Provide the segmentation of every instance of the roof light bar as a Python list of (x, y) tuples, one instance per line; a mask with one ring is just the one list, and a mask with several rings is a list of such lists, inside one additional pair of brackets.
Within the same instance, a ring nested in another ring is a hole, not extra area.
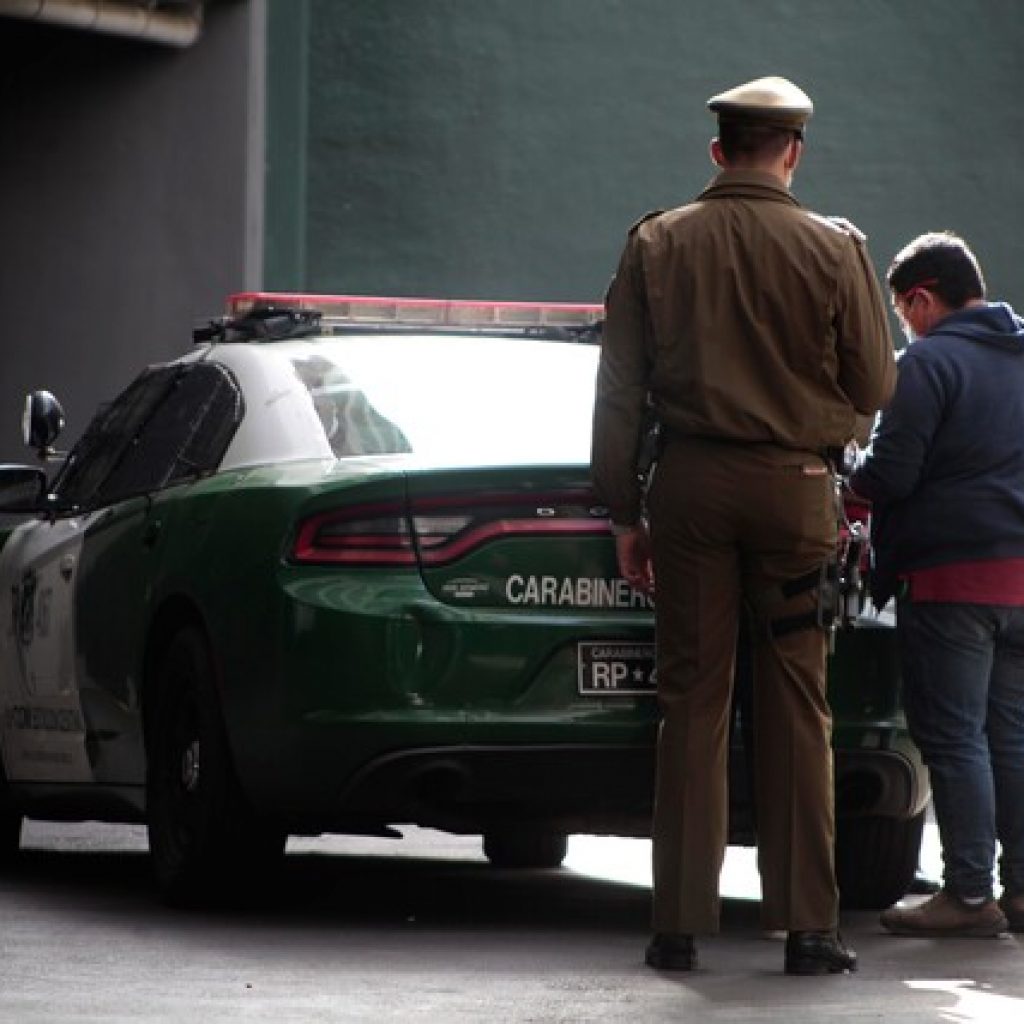
[(604, 318), (603, 306), (591, 304), (512, 302), (307, 294), (264, 292), (240, 292), (228, 297), (228, 315), (234, 317), (242, 317), (261, 307), (273, 306), (321, 311), (325, 327), (334, 324), (381, 324), (468, 327), (524, 327), (543, 326), (576, 327), (596, 324)]

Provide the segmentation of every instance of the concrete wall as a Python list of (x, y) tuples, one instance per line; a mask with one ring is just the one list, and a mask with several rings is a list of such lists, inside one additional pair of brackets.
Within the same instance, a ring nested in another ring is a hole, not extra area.
[(4, 251), (0, 267), (0, 461), (30, 461), (20, 442), (21, 396), (30, 389), (46, 387), (63, 400), (69, 421), (64, 441), (74, 440), (99, 401), (112, 397), (144, 364), (187, 350), (193, 321), (222, 312), (225, 293), (257, 282), (262, 201), (262, 103), (250, 59), (253, 32), (260, 38), (255, 58), (262, 60), (262, 27), (246, 3), (211, 4), (202, 36), (192, 49), (178, 50), (0, 17), (0, 106), (4, 130), (0, 160), (0, 224)]
[(1024, 304), (1020, 275), (1024, 243), (1014, 221), (1024, 205), (1024, 117), (1021, 96), (1024, 23), (1017, 0), (863, 0), (829, 4), (816, 0), (434, 0), (299, 0), (295, 4), (271, 0), (270, 88), (282, 107), (271, 111), (266, 282), (270, 287), (353, 292), (579, 300), (600, 300), (628, 225), (647, 209), (686, 202), (711, 176), (706, 147), (715, 125), (703, 106), (708, 95), (769, 72), (792, 77), (812, 95), (817, 106), (796, 191), (809, 207), (850, 217), (866, 231), (880, 272), (900, 245), (923, 230), (948, 227), (964, 233), (985, 263), (993, 292)]

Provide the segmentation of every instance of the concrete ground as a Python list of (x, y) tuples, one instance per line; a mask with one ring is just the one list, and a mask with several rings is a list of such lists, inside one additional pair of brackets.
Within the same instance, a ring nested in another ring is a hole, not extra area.
[(188, 913), (165, 909), (153, 899), (142, 831), (131, 827), (29, 824), (24, 838), (23, 864), (0, 880), (0, 1023), (7, 1024), (126, 1022), (208, 1024), (240, 1021), (313, 1022), (629, 1022), (851, 1022), (995, 1024), (1024, 1021), (1024, 949), (1019, 938), (932, 941), (894, 938), (882, 933), (874, 913), (844, 914), (843, 933), (862, 959), (857, 975), (795, 979), (782, 974), (782, 941), (759, 931), (755, 874), (749, 851), (731, 851), (723, 879), (723, 933), (700, 944), (701, 969), (689, 975), (658, 974), (642, 965), (649, 899), (648, 844), (637, 841), (573, 838), (566, 869), (542, 872), (499, 872), (484, 862), (478, 840), (409, 829), (403, 841), (332, 838), (292, 841), (284, 872), (242, 912)]

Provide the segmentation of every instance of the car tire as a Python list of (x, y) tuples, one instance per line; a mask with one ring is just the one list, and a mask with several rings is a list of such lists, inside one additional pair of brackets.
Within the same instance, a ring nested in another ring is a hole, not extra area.
[(0, 810), (0, 868), (9, 867), (16, 863), (19, 856), (22, 821), (22, 815), (6, 810)]
[(483, 839), (483, 852), (492, 865), (499, 868), (526, 869), (547, 869), (560, 867), (567, 853), (567, 835), (549, 832), (495, 830), (485, 833)]
[(193, 626), (180, 630), (169, 643), (155, 673), (152, 711), (147, 732), (147, 825), (151, 857), (157, 885), (164, 902), (180, 907), (248, 899), (266, 871), (273, 869), (282, 857), (287, 836), (259, 821), (248, 808), (235, 775), (216, 692), (212, 657), (204, 634)]
[(842, 906), (847, 909), (884, 909), (895, 903), (908, 891), (914, 880), (918, 865), (925, 817), (925, 811), (908, 819), (875, 816), (840, 818), (837, 825), (836, 870)]

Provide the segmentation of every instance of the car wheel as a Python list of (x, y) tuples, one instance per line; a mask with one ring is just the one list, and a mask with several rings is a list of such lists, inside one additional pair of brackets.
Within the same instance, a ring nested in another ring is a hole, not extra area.
[(184, 628), (172, 639), (155, 673), (152, 711), (147, 732), (147, 824), (151, 856), (159, 890), (167, 903), (186, 906), (247, 897), (263, 872), (282, 858), (286, 836), (258, 821), (247, 806), (235, 776), (216, 693), (212, 660), (204, 634), (195, 627)]
[(20, 841), (22, 822), (22, 815), (4, 804), (7, 798), (7, 782), (2, 763), (0, 759), (0, 867), (12, 865), (18, 857), (20, 849)]
[(495, 830), (486, 832), (483, 839), (483, 852), (494, 867), (519, 869), (534, 868), (554, 868), (561, 865), (567, 853), (567, 835), (548, 832)]
[(837, 825), (836, 868), (842, 906), (848, 909), (884, 909), (898, 901), (910, 888), (917, 870), (925, 816), (925, 811), (908, 819), (873, 816), (840, 818)]

